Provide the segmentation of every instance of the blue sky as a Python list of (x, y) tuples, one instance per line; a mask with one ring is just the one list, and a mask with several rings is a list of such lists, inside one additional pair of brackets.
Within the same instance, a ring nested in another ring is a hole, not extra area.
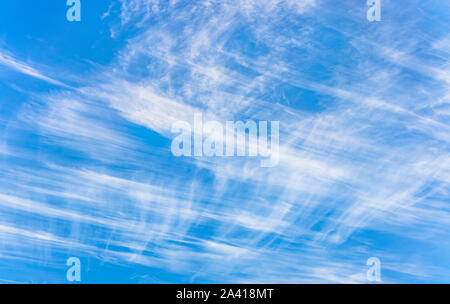
[[(28, 1), (1, 1), (0, 7), (0, 283), (66, 283), (66, 259), (77, 256), (81, 261), (82, 283), (366, 283), (367, 258), (380, 258), (383, 283), (441, 283), (450, 281), (450, 136), (450, 7), (447, 0), (403, 1), (381, 0), (382, 22), (368, 22), (366, 1), (284, 0), (161, 1), (157, 0), (81, 0), (81, 22), (66, 21), (66, 0)], [(259, 120), (280, 121), (280, 158), (278, 166), (262, 169), (256, 160), (247, 157), (213, 158), (176, 157), (171, 154), (172, 123), (178, 119), (189, 121), (198, 111), (219, 121)]]

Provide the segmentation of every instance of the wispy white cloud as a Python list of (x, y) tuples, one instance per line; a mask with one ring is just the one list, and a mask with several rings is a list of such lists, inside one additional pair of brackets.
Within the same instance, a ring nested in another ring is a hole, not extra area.
[[(437, 270), (422, 261), (404, 261), (389, 254), (390, 248), (377, 249), (377, 240), (360, 236), (368, 230), (408, 239), (412, 243), (425, 245), (447, 236), (449, 223), (448, 190), (450, 172), (448, 148), (448, 85), (446, 67), (422, 57), (416, 50), (420, 37), (403, 48), (385, 41), (381, 44), (331, 24), (325, 4), (318, 1), (206, 1), (193, 2), (134, 0), (120, 2), (121, 18), (113, 29), (119, 31), (125, 27), (137, 27), (139, 31), (118, 54), (114, 62), (88, 80), (89, 85), (69, 92), (61, 91), (40, 96), (21, 110), (17, 118), (21, 128), (10, 127), (5, 147), (24, 152), (32, 148), (20, 146), (20, 135), (24, 130), (38, 136), (36, 156), (24, 153), (16, 156), (33, 163), (35, 170), (11, 162), (5, 165), (0, 190), (0, 207), (5, 216), (0, 225), (2, 241), (12, 246), (17, 243), (16, 234), (25, 237), (27, 244), (38, 240), (59, 248), (81, 247), (108, 262), (124, 261), (186, 275), (194, 282), (214, 277), (229, 282), (336, 282), (357, 283), (365, 281), (365, 259), (374, 255), (389, 261), (386, 266), (393, 272), (428, 278)], [(195, 112), (202, 112), (207, 120), (280, 120), (280, 164), (272, 169), (260, 168), (253, 160), (245, 158), (179, 159), (170, 155), (171, 125), (178, 120), (191, 121)], [(7, 55), (0, 55), (1, 64), (49, 83), (53, 80)], [(14, 223), (14, 217), (26, 215), (39, 223), (50, 222), (49, 232), (35, 233)], [(438, 39), (430, 52), (445, 56), (446, 39)], [(395, 30), (388, 24), (371, 33)], [(349, 22), (364, 25), (350, 13)], [(69, 159), (53, 153), (61, 148)], [(66, 227), (71, 233), (65, 236), (59, 227)], [(387, 277), (384, 282), (396, 282), (396, 277)], [(328, 45), (327, 39), (335, 39), (336, 46)], [(411, 72), (425, 78), (416, 80)], [(312, 19), (304, 24), (303, 15)]]
[(68, 88), (69, 86), (59, 81), (44, 75), (44, 74), (27, 64), (14, 58), (13, 56), (2, 50), (0, 50), (0, 64), (16, 71), (20, 73), (39, 79), (48, 83), (62, 87)]

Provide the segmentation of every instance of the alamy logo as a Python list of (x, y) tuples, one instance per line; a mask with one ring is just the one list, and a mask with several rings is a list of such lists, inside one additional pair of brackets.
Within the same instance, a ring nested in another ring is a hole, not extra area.
[(76, 21), (80, 22), (81, 20), (81, 5), (80, 0), (67, 0), (66, 4), (67, 6), (71, 6), (68, 10), (66, 16), (68, 21), (71, 22)]
[(66, 266), (71, 266), (67, 271), (66, 275), (67, 281), (72, 282), (80, 282), (81, 280), (81, 263), (79, 259), (75, 257), (71, 257), (66, 261)]
[(370, 22), (377, 21), (381, 21), (381, 0), (367, 0), (367, 5), (370, 6), (370, 7), (367, 12), (367, 20)]
[(372, 257), (367, 260), (366, 265), (371, 267), (367, 270), (366, 277), (368, 281), (370, 281), (375, 282), (373, 281), (380, 282), (381, 280), (381, 262), (379, 258), (375, 257)]
[[(215, 156), (222, 157), (242, 156), (255, 157), (259, 156), (263, 158), (260, 163), (262, 167), (272, 167), (277, 165), (279, 160), (279, 121), (270, 121), (270, 145), (268, 138), (268, 121), (259, 121), (259, 123), (251, 120), (245, 122), (241, 121), (227, 121), (224, 125), (217, 121), (211, 121), (203, 122), (203, 115), (197, 112), (194, 116), (194, 126), (184, 121), (177, 121), (172, 126), (172, 133), (181, 133), (172, 141), (171, 150), (173, 154), (178, 157), (182, 156), (209, 157)], [(192, 148), (192, 137), (194, 144)]]

